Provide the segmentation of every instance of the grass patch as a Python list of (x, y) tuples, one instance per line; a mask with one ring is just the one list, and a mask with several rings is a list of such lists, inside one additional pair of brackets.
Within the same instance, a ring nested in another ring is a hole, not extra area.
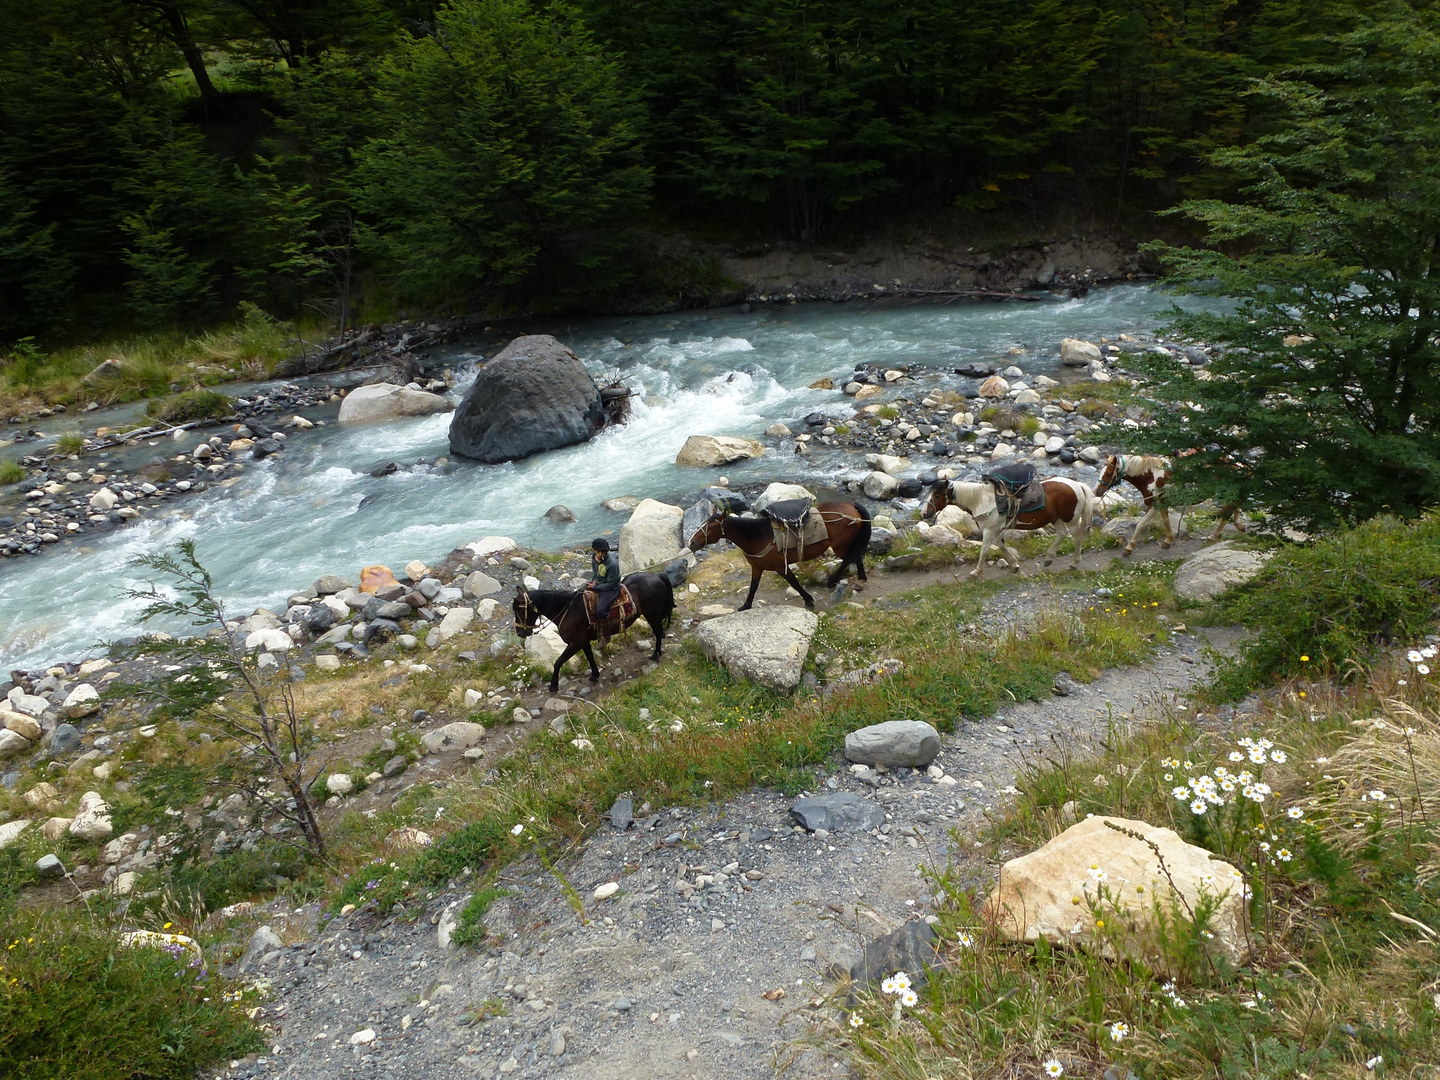
[(481, 944), (486, 936), (482, 920), (486, 912), (495, 901), (507, 895), (507, 890), (493, 886), (484, 886), (473, 893), (469, 901), (459, 914), (455, 931), (451, 940), (460, 945)]
[(31, 1080), (188, 1080), (200, 1069), (216, 1061), (240, 1056), (262, 1047), (261, 1034), (247, 1021), (245, 993), (235, 994), (217, 975), (189, 967), (191, 956), (180, 949), (178, 957), (161, 948), (124, 948), (113, 931), (83, 918), (43, 916), (25, 912), (3, 922), (5, 949), (0, 958), (0, 1075)]
[(6, 460), (0, 463), (0, 484), (7, 485), (16, 484), (25, 479), (29, 471), (13, 460)]
[(146, 405), (146, 414), (153, 419), (176, 425), (195, 420), (223, 417), (231, 411), (233, 405), (225, 395), (207, 389), (195, 389), (152, 400)]
[(1415, 640), (1440, 617), (1440, 511), (1433, 511), (1415, 522), (1383, 516), (1310, 544), (1287, 545), (1276, 552), (1259, 576), (1221, 599), (1207, 614), (1207, 621), (1237, 623), (1255, 629), (1255, 636), (1241, 657), (1220, 662), (1210, 692), (1215, 701), (1237, 700), (1254, 688), (1299, 675), (1352, 677), (1391, 642)]
[(964, 630), (972, 602), (952, 586), (927, 589), (910, 598), (825, 617), (813, 649), (840, 660), (834, 674), (890, 656), (903, 661), (902, 674), (867, 685), (846, 685), (827, 696), (816, 693), (795, 700), (731, 677), (692, 648), (675, 649), (661, 669), (618, 690), (605, 704), (571, 714), (571, 730), (562, 735), (545, 728), (528, 742), (524, 752), (501, 760), (485, 783), (455, 784), (444, 792), (445, 819), (465, 822), (424, 851), (396, 864), (353, 874), (336, 904), (375, 898), (383, 908), (469, 869), (480, 874), (537, 850), (571, 841), (585, 832), (623, 791), (662, 807), (705, 803), (758, 784), (796, 791), (814, 784), (817, 766), (825, 765), (854, 728), (889, 719), (924, 719), (948, 731), (964, 716), (985, 716), (1003, 702), (1049, 696), (1055, 674), (1063, 669), (1086, 681), (1106, 666), (1141, 661), (1152, 650), (1159, 628), (1149, 612), (1068, 614), (1052, 611), (1004, 635), (981, 638)]
[[(864, 1078), (1043, 1076), (1049, 1062), (1069, 1076), (1099, 1077), (1104, 1071), (1187, 1080), (1265, 1076), (1278, 1080), (1375, 1075), (1433, 1076), (1440, 1063), (1440, 846), (1440, 688), (1408, 664), (1387, 664), (1348, 685), (1325, 685), (1275, 696), (1253, 713), (1228, 722), (1178, 709), (1148, 725), (1114, 726), (1100, 754), (1073, 756), (1062, 744), (1031, 762), (1016, 782), (1023, 793), (990, 834), (987, 854), (996, 862), (1043, 844), (1063, 827), (1062, 813), (1124, 816), (1165, 826), (1241, 868), (1253, 892), (1248, 908), (1252, 959), (1238, 971), (1203, 957), (1203, 917), (1176, 920), (1161, 956), (1113, 963), (1095, 950), (1004, 941), (981, 910), (986, 885), (947, 869), (936, 878), (946, 895), (938, 928), (947, 964), (909, 1009), (882, 995), (864, 997), (856, 1011), (861, 1026), (835, 1029)], [(1223, 802), (1196, 815), (1172, 790), (1202, 776), (1222, 777), (1248, 771), (1267, 787), (1262, 802), (1219, 788)], [(1124, 952), (1126, 932), (1113, 925), (1106, 933), (1115, 952)]]

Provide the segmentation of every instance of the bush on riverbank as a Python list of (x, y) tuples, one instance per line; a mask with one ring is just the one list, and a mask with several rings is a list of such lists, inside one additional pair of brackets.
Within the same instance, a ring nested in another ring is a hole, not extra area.
[(0, 954), (0, 1076), (39, 1080), (190, 1080), (200, 1068), (218, 1060), (244, 1055), (262, 1046), (260, 1035), (246, 1017), (256, 992), (231, 987), (198, 965), (183, 947), (125, 947), (114, 931), (87, 918), (57, 917), (22, 911), (0, 922), (4, 947)]
[(147, 406), (146, 415), (156, 420), (171, 424), (181, 424), (194, 420), (218, 418), (230, 412), (233, 406), (227, 397), (212, 390), (196, 389), (152, 400)]
[[(1233, 973), (1194, 950), (1172, 949), (1164, 964), (1136, 958), (1116, 964), (1090, 951), (1003, 941), (979, 908), (989, 886), (946, 870), (935, 881), (946, 897), (938, 931), (946, 964), (910, 1007), (884, 993), (862, 995), (853, 1020), (831, 1029), (827, 1049), (842, 1041), (864, 1080), (906, 1080), (935, 1076), (975, 1077), (1132, 1075), (1200, 1080), (1254, 1075), (1281, 1078), (1431, 1075), (1440, 1063), (1440, 926), (1440, 680), (1400, 660), (1384, 664), (1348, 685), (1280, 695), (1231, 723), (1176, 707), (1161, 723), (1115, 727), (1097, 754), (1056, 750), (1034, 761), (1016, 782), (1022, 792), (989, 837), (988, 854), (994, 864), (1038, 847), (1075, 819), (1110, 814), (1169, 827), (1241, 868), (1253, 892), (1249, 908), (1253, 961)], [(1224, 803), (1193, 813), (1194, 788), (1178, 799), (1182, 784), (1250, 769), (1267, 786), (1260, 800), (1218, 788)], [(1111, 944), (1123, 948), (1126, 932), (1110, 926)]]
[(1289, 545), (1276, 552), (1258, 577), (1221, 599), (1207, 616), (1217, 624), (1238, 623), (1254, 629), (1257, 633), (1239, 656), (1219, 661), (1211, 692), (1218, 701), (1236, 700), (1251, 690), (1280, 679), (1307, 675), (1353, 677), (1386, 646), (1419, 638), (1440, 616), (1440, 511), (1433, 511), (1415, 522), (1382, 516), (1312, 543)]

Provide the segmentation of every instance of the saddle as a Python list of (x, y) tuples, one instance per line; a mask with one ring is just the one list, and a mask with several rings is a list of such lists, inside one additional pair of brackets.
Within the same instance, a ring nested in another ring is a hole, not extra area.
[[(626, 622), (637, 614), (637, 606), (627, 586), (622, 583), (618, 596), (611, 606), (601, 627), (605, 637), (611, 636), (623, 629)], [(596, 590), (587, 588), (582, 592), (587, 622), (592, 627), (597, 625), (596, 614), (599, 595)]]
[(1043, 483), (1037, 476), (1034, 466), (1027, 463), (1002, 466), (982, 475), (995, 489), (998, 512), (1007, 520), (1012, 520), (1022, 514), (1045, 509), (1046, 499)]
[(813, 509), (813, 499), (802, 498), (772, 503), (762, 511), (771, 521), (775, 545), (789, 564), (798, 560), (805, 547), (828, 538), (828, 532), (822, 515)]

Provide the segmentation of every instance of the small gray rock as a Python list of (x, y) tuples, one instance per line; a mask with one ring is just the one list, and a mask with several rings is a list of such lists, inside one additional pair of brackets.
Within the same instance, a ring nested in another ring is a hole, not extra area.
[(575, 514), (567, 507), (562, 504), (557, 504), (546, 511), (544, 517), (553, 524), (568, 524), (577, 521)]
[(385, 761), (382, 771), (383, 777), (390, 778), (404, 772), (408, 764), (404, 755), (397, 755)]
[(906, 971), (915, 987), (923, 986), (927, 979), (927, 970), (944, 966), (936, 950), (934, 929), (923, 920), (911, 920), (896, 930), (869, 943), (862, 958), (850, 968), (851, 979), (860, 984), (878, 981), (898, 971)]
[(610, 810), (609, 815), (613, 827), (622, 832), (628, 829), (634, 822), (633, 809), (633, 800), (627, 797), (621, 797), (616, 799)]
[(879, 805), (852, 792), (843, 792), (795, 800), (790, 809), (791, 817), (808, 830), (813, 831), (823, 829), (829, 832), (852, 831), (867, 832), (878, 827), (885, 821), (885, 812)]
[(51, 739), (50, 748), (51, 753), (58, 756), (69, 754), (81, 744), (81, 733), (72, 725), (67, 723), (62, 723), (56, 727)]
[(324, 575), (317, 580), (311, 588), (316, 596), (324, 596), (336, 594), (353, 587), (345, 578), (334, 575)]
[(36, 863), (35, 867), (40, 876), (48, 878), (61, 876), (65, 873), (63, 864), (54, 853), (43, 855)]
[(247, 971), (251, 967), (262, 957), (273, 950), (286, 948), (284, 943), (276, 932), (268, 925), (260, 925), (252, 935), (245, 951), (237, 966), (237, 970), (241, 972)]

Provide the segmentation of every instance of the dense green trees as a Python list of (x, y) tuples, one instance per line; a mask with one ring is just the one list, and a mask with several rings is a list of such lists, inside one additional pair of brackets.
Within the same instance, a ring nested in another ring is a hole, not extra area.
[(1172, 405), (1155, 435), (1158, 448), (1196, 446), (1199, 452), (1179, 461), (1179, 480), (1192, 495), (1255, 501), (1306, 527), (1368, 518), (1385, 508), (1409, 517), (1440, 501), (1440, 282), (1436, 275), (1440, 224), (1440, 39), (1427, 6), (1391, 0), (1375, 5), (1338, 39), (1335, 60), (1258, 84), (1251, 91), (1271, 117), (1268, 129), (1248, 144), (1217, 151), (1211, 161), (1241, 184), (1240, 199), (1187, 201), (1178, 209), (1203, 225), (1214, 248), (1158, 248), (1183, 285), (1239, 300), (1233, 315), (1193, 315), (1180, 320), (1185, 331), (1233, 346), (1199, 381), (1190, 370), (1155, 364), (1156, 393)]
[(733, 236), (790, 234), (812, 243), (886, 213), (924, 214), (936, 209), (1047, 211), (1061, 201), (1084, 215), (1118, 219), (1232, 189), (1229, 168), (1205, 163), (1204, 151), (1248, 143), (1266, 119), (1245, 94), (1248, 80), (1335, 56), (1333, 40), (1361, 4), (1340, 0), (864, 0), (336, 0), (0, 0), (7, 36), (0, 44), (0, 338), (74, 336), (111, 326), (207, 321), (249, 299), (280, 315), (315, 306), (347, 319), (357, 284), (412, 302), (564, 303), (625, 278), (617, 257), (632, 227), (714, 229)]

